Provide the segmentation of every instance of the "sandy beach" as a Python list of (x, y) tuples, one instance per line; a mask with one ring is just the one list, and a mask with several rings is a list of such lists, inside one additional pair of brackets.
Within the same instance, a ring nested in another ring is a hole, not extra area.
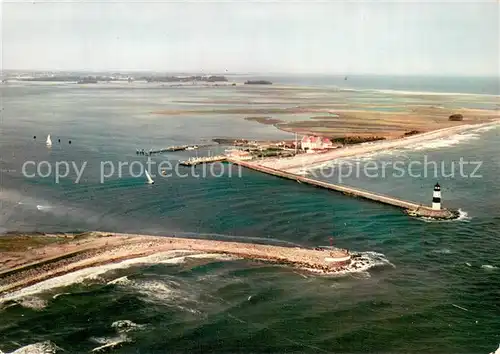
[(288, 158), (278, 158), (266, 159), (254, 162), (260, 165), (289, 172), (296, 173), (303, 169), (312, 168), (317, 165), (340, 158), (359, 156), (393, 149), (402, 148), (406, 146), (445, 138), (471, 130), (492, 127), (500, 124), (500, 120), (494, 120), (486, 123), (476, 124), (465, 124), (441, 129), (397, 139), (372, 142), (336, 149), (325, 153), (315, 153), (301, 154)]
[(4, 236), (3, 242), (9, 242), (12, 238), (23, 237), (25, 242), (31, 243), (39, 238), (52, 238), (52, 244), (36, 247), (30, 247), (24, 248), (20, 243), (18, 249), (0, 253), (0, 294), (4, 294), (59, 276), (91, 267), (99, 266), (174, 251), (193, 253), (216, 254), (289, 265), (295, 267), (318, 272), (330, 273), (340, 270), (350, 263), (351, 256), (348, 251), (339, 249), (331, 250), (325, 250), (234, 242), (198, 239), (110, 233), (92, 232), (79, 235), (35, 235), (30, 237), (22, 236)]

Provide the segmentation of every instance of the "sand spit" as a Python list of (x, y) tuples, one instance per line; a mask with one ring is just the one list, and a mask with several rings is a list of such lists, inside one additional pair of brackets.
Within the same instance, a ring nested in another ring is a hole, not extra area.
[(259, 165), (284, 171), (294, 173), (306, 168), (312, 168), (326, 162), (341, 158), (358, 156), (401, 148), (426, 142), (442, 139), (456, 134), (460, 134), (470, 130), (487, 129), (492, 128), (500, 124), (500, 120), (496, 120), (491, 122), (480, 124), (466, 124), (410, 136), (404, 138), (366, 143), (361, 144), (344, 148), (336, 149), (326, 153), (319, 153), (301, 154), (288, 158), (275, 158), (262, 160), (257, 162)]
[[(5, 258), (11, 258), (15, 252), (5, 252), (0, 255), (0, 294), (4, 294), (62, 275), (89, 268), (153, 255), (171, 251), (177, 251), (189, 254), (198, 253), (222, 255), (255, 260), (259, 260), (290, 265), (295, 267), (329, 273), (340, 271), (351, 263), (351, 256), (348, 251), (339, 249), (326, 250), (266, 245), (247, 243), (185, 238), (94, 232), (72, 239), (67, 237), (64, 245), (57, 245), (43, 246), (45, 257), (39, 258), (34, 262), (26, 257), (23, 262), (15, 267), (5, 267)], [(32, 237), (48, 237), (40, 234)], [(17, 253), (25, 253), (20, 248)]]

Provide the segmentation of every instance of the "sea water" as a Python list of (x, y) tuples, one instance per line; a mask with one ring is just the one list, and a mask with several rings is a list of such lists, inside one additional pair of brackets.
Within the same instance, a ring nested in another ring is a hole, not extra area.
[[(498, 158), (500, 128), (470, 133), (479, 137), (444, 146), (418, 146), (369, 157), (374, 161), (423, 158), (450, 163), (459, 159), (482, 160), (481, 178), (441, 178), (443, 205), (464, 210), (468, 217), (454, 222), (432, 222), (408, 217), (398, 209), (348, 197), (246, 170), (229, 178), (228, 170), (220, 177), (156, 177), (154, 186), (144, 184), (144, 179), (124, 175), (99, 183), (99, 170), (101, 161), (133, 161), (147, 158), (135, 155), (135, 150), (198, 142), (216, 136), (242, 136), (278, 139), (292, 136), (269, 127), (228, 115), (159, 116), (150, 112), (179, 106), (171, 101), (199, 94), (185, 89), (125, 89), (92, 87), (20, 85), (2, 88), (3, 102), (1, 144), (2, 191), (0, 219), (3, 230), (49, 231), (103, 230), (164, 235), (178, 235), (226, 239), (250, 238), (277, 243), (311, 246), (328, 245), (330, 236), (337, 246), (365, 253), (369, 266), (365, 271), (327, 278), (281, 266), (243, 260), (170, 256), (172, 260), (112, 269), (18, 299), (18, 303), (4, 303), (0, 313), (0, 350), (9, 352), (26, 345), (49, 340), (70, 353), (84, 353), (102, 345), (121, 342), (112, 352), (121, 353), (209, 352), (323, 352), (490, 353), (500, 341), (500, 307), (498, 301), (500, 278), (500, 216), (498, 208), (500, 162)], [(423, 203), (431, 203), (434, 176), (418, 178), (359, 177), (343, 183)], [(80, 183), (74, 184), (74, 172), (57, 183), (51, 178), (24, 178), (19, 171), (26, 160), (55, 162), (63, 160), (88, 163)], [(191, 156), (195, 152), (180, 152), (153, 157), (175, 161)], [(45, 138), (50, 132), (54, 145), (47, 150)], [(233, 95), (223, 87), (216, 95)]]

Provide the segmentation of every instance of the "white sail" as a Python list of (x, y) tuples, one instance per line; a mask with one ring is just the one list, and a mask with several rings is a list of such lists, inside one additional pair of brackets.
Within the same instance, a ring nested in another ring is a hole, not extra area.
[(46, 144), (47, 146), (51, 146), (52, 145), (52, 141), (49, 133), (47, 137)]
[(147, 183), (149, 184), (153, 184), (154, 182), (154, 181), (151, 177), (147, 170), (145, 170), (145, 174), (147, 179)]

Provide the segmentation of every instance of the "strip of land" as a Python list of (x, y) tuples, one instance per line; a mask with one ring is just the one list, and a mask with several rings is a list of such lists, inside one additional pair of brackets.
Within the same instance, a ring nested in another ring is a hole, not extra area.
[(298, 173), (303, 169), (312, 168), (323, 163), (337, 159), (342, 158), (358, 156), (385, 151), (392, 149), (401, 148), (417, 144), (440, 139), (464, 132), (473, 129), (479, 129), (500, 124), (500, 120), (496, 120), (480, 124), (465, 124), (433, 131), (425, 133), (413, 135), (398, 139), (378, 141), (350, 146), (332, 150), (325, 153), (299, 154), (289, 158), (269, 158), (259, 161), (255, 161), (255, 163), (262, 166), (294, 173)]
[(340, 249), (314, 249), (235, 242), (200, 239), (94, 232), (75, 235), (8, 235), (0, 236), (0, 268), (0, 295), (41, 282), (45, 280), (83, 269), (172, 251), (194, 251), (200, 253), (221, 254), (242, 258), (290, 265), (296, 267), (330, 273), (340, 270), (350, 263), (351, 257), (348, 251)]

